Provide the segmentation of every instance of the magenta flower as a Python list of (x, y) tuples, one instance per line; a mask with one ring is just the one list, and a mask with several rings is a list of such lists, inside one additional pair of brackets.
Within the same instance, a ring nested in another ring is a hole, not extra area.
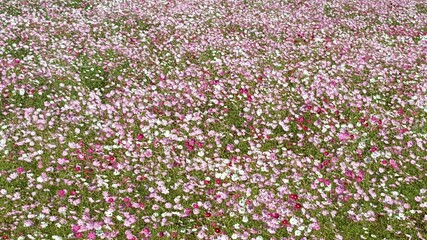
[(142, 235), (146, 237), (150, 237), (151, 236), (151, 232), (149, 228), (147, 227), (143, 228), (143, 230), (139, 233)]
[(73, 225), (72, 227), (72, 231), (75, 233), (79, 231), (80, 231), (81, 227), (78, 225)]
[(94, 231), (90, 231), (90, 233), (89, 231), (87, 235), (88, 239), (92, 240), (95, 239), (96, 239), (96, 235)]
[(57, 191), (57, 195), (61, 198), (64, 198), (66, 194), (66, 190), (64, 189), (59, 190)]
[(16, 170), (16, 171), (18, 174), (22, 174), (24, 172), (24, 168), (22, 167), (18, 167)]
[(144, 138), (144, 135), (140, 133), (137, 135), (137, 140), (140, 141)]

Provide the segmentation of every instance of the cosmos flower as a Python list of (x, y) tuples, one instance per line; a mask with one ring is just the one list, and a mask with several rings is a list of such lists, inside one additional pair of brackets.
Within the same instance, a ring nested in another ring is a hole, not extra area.
[[(426, 206), (426, 190), (421, 188), (425, 157), (427, 100), (425, 78), (425, 7), (420, 1), (392, 2), (363, 0), (357, 4), (346, 1), (323, 2), (265, 1), (261, 4), (245, 1), (143, 1), (130, 0), (117, 3), (105, 1), (46, 1), (38, 7), (21, 0), (10, 0), (2, 9), (0, 16), (3, 28), (0, 37), (0, 160), (0, 209), (7, 221), (0, 225), (8, 239), (60, 239), (64, 238), (95, 239), (136, 239), (192, 237), (202, 239), (298, 239), (311, 239), (321, 235), (329, 239), (372, 238), (383, 236), (417, 238), (422, 235), (422, 211)], [(355, 237), (353, 228), (368, 220), (373, 226)], [(339, 217), (353, 222), (345, 232), (337, 222)]]

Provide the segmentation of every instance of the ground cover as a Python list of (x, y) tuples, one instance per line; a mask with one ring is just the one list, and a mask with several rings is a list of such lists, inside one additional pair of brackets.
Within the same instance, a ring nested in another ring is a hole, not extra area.
[(206, 1), (63, 0), (3, 0), (0, 9), (0, 236), (4, 239), (415, 239), (427, 239), (427, 64), (427, 5), (422, 1), (340, 1), (251, 1), (214, 0)]

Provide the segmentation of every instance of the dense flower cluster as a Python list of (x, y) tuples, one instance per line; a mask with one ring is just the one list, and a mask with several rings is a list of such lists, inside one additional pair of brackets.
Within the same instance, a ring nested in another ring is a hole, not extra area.
[(0, 4), (0, 234), (3, 239), (336, 239), (427, 239), (427, 60), (427, 4), (415, 0), (339, 1), (310, 0), (306, 1), (249, 0), (169, 1), (135, 0), (9, 0)]

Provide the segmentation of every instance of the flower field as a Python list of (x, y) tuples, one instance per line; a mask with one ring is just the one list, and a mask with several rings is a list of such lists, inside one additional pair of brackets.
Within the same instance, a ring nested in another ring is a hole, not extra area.
[(1, 0), (0, 7), (0, 233), (1, 239), (255, 239), (427, 239), (427, 4), (421, 0), (336, 0), (182, 0)]

